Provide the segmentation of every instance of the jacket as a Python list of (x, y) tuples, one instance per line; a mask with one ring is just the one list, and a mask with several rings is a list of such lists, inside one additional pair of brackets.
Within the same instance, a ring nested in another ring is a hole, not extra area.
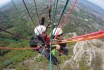
[(47, 36), (43, 38), (40, 37), (35, 35), (36, 34), (34, 34), (31, 39), (30, 42), (30, 46), (33, 47), (42, 46), (40, 47), (47, 45), (48, 47), (49, 43), (49, 36)]

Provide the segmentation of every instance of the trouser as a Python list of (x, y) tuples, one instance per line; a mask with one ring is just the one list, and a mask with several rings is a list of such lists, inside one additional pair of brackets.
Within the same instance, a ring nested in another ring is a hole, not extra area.
[[(50, 54), (49, 50), (43, 49), (39, 49), (39, 53), (40, 53), (46, 58), (49, 60), (50, 60)], [(59, 60), (54, 56), (51, 54), (52, 59), (52, 63), (55, 65), (59, 64)]]
[(70, 50), (66, 47), (61, 47), (60, 50), (61, 52), (61, 50), (65, 52), (63, 54), (67, 56), (68, 56), (68, 50)]

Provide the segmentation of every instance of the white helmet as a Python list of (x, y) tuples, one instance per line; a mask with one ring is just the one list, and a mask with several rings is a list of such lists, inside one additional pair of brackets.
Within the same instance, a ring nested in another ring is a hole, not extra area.
[(46, 27), (42, 25), (39, 25), (35, 27), (34, 31), (37, 36), (38, 36), (44, 32), (45, 30), (46, 32)]
[(54, 36), (57, 35), (61, 35), (63, 32), (61, 28), (54, 28), (53, 30), (53, 34)]

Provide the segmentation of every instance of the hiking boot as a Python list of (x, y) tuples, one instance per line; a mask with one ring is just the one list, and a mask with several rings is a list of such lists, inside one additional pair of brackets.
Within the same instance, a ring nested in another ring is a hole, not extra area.
[(60, 62), (57, 58), (53, 56), (52, 61), (53, 64), (56, 65), (60, 63)]
[(58, 55), (61, 56), (61, 54)]
[(53, 59), (52, 62), (54, 65), (60, 64), (60, 62), (57, 58), (57, 60), (54, 61)]

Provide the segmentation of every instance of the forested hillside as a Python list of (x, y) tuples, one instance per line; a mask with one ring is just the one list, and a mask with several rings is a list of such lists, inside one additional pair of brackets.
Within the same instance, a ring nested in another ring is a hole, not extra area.
[[(29, 48), (29, 41), (31, 37), (34, 32), (34, 27), (39, 24), (38, 19), (39, 21), (41, 17), (45, 12), (46, 15), (45, 26), (47, 26), (49, 22), (48, 13), (48, 11), (47, 6), (51, 4), (50, 3), (48, 0), (36, 0), (37, 8), (39, 16), (39, 19), (38, 18), (35, 6), (34, 0), (25, 0), (26, 5), (33, 20), (33, 21), (31, 20), (22, 0), (11, 0), (11, 2), (1, 8), (0, 9), (0, 47), (18, 48)], [(101, 13), (89, 6), (78, 2), (75, 7), (70, 16), (65, 24), (63, 28), (64, 36), (64, 37), (68, 38), (74, 36), (67, 33), (71, 33), (75, 32), (77, 35), (81, 35), (94, 32), (96, 31), (103, 30), (104, 28), (104, 19), (100, 15)], [(23, 70), (31, 70), (35, 68), (36, 63), (40, 57), (39, 55), (39, 58), (37, 52), (35, 52), (31, 50), (22, 50), (24, 49), (18, 50), (6, 50), (0, 49), (0, 70), (7, 69), (13, 69), (20, 70), (20, 69), (23, 65)], [(57, 13), (55, 23), (57, 24), (62, 10), (64, 7), (65, 1), (63, 0), (59, 0), (59, 1), (57, 9)], [(63, 56), (59, 57), (59, 56), (57, 57), (61, 60), (61, 64), (65, 63), (62, 61), (66, 61), (66, 60), (71, 58), (73, 54), (73, 50), (72, 46), (73, 46), (77, 43), (70, 43), (72, 44), (68, 44), (69, 48), (70, 48), (69, 55), (68, 57)], [(60, 24), (64, 22), (63, 21), (68, 13), (73, 3), (73, 1), (69, 1), (68, 5), (65, 11), (61, 21)], [(41, 56), (40, 62), (41, 60), (40, 67), (43, 68), (44, 68), (44, 65), (48, 66), (49, 64), (49, 63), (45, 58)], [(29, 62), (27, 61), (31, 59), (32, 59), (30, 65), (28, 63), (25, 67), (26, 62)], [(48, 34), (50, 34), (50, 28), (48, 31)], [(68, 70), (68, 67), (66, 67), (66, 70)], [(48, 68), (45, 70), (49, 70)], [(32, 67), (30, 66), (33, 65)], [(82, 65), (81, 67), (83, 67)]]

